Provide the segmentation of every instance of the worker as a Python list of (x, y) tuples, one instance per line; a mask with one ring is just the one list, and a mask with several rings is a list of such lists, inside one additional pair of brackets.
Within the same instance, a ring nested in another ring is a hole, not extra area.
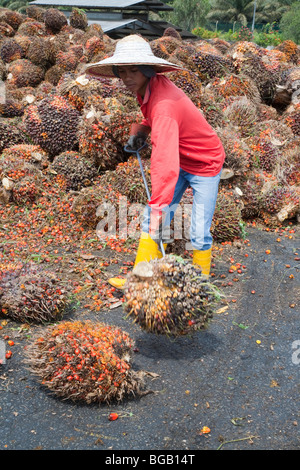
[[(220, 178), (225, 156), (224, 149), (218, 136), (203, 115), (186, 94), (173, 83), (164, 73), (181, 70), (181, 66), (155, 56), (148, 41), (137, 35), (130, 35), (118, 41), (113, 55), (97, 63), (87, 65), (86, 73), (95, 77), (119, 77), (127, 89), (136, 94), (144, 118), (140, 124), (134, 124), (131, 129), (128, 145), (135, 150), (140, 148), (151, 132), (151, 198), (145, 210), (135, 264), (161, 257), (158, 240), (161, 235), (161, 227), (171, 221), (177, 206), (187, 188), (192, 187), (193, 199), (190, 232), (190, 241), (193, 248), (193, 263), (201, 267), (203, 276), (209, 277), (211, 264), (211, 254), (212, 244), (211, 225), (216, 203)], [(110, 284), (117, 288), (123, 289), (127, 279), (116, 277), (109, 280)]]

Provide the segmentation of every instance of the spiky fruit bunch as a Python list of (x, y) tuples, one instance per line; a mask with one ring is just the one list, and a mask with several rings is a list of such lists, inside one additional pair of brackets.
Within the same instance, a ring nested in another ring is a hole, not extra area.
[(61, 67), (57, 65), (54, 65), (48, 69), (45, 74), (45, 81), (49, 82), (50, 83), (54, 86), (58, 86), (56, 85), (60, 82), (59, 81), (65, 72), (65, 70), (61, 68)]
[(0, 37), (11, 37), (15, 35), (15, 31), (9, 24), (5, 22), (1, 22), (0, 25)]
[[(100, 180), (102, 184), (108, 183), (117, 191), (121, 193), (128, 198), (129, 202), (136, 203), (146, 204), (148, 200), (139, 165), (138, 159), (134, 157), (130, 157), (127, 162), (119, 163), (116, 168), (116, 169), (105, 173), (101, 176)], [(150, 160), (148, 159), (142, 158), (142, 162), (145, 175), (150, 192), (151, 190), (150, 165)]]
[(29, 18), (32, 18), (38, 21), (42, 22), (44, 18), (45, 9), (41, 7), (39, 7), (35, 5), (27, 5), (26, 8), (26, 12)]
[(56, 88), (57, 94), (59, 94), (65, 98), (74, 106), (80, 111), (88, 104), (92, 95), (99, 95), (101, 91), (101, 88), (98, 81), (91, 78), (87, 78), (85, 74), (78, 76), (71, 72), (67, 72), (62, 75), (58, 83)]
[(43, 171), (48, 165), (48, 159), (46, 153), (38, 146), (23, 144), (11, 146), (3, 151), (0, 157), (0, 177), (7, 177), (15, 181), (21, 178), (30, 172), (31, 169), (38, 169)]
[(252, 163), (255, 167), (267, 172), (271, 173), (274, 169), (278, 162), (281, 154), (279, 147), (274, 144), (270, 134), (270, 130), (265, 130), (267, 131), (262, 131), (259, 135), (255, 135), (251, 138), (249, 142), (249, 146), (251, 150), (251, 157)]
[(67, 151), (60, 154), (55, 157), (51, 166), (54, 171), (65, 178), (65, 186), (66, 190), (79, 190), (84, 187), (92, 185), (93, 179), (98, 175), (97, 170), (90, 160), (87, 160), (81, 156), (78, 152), (71, 151)]
[(224, 54), (228, 51), (230, 47), (230, 43), (223, 39), (217, 38), (212, 38), (212, 44), (223, 54)]
[(241, 205), (236, 199), (230, 191), (219, 191), (217, 198), (216, 206), (212, 222), (211, 231), (214, 241), (217, 242), (233, 241), (241, 235), (241, 224), (242, 220), (241, 211)]
[(0, 312), (15, 321), (23, 323), (43, 323), (60, 319), (65, 309), (67, 302), (67, 291), (61, 286), (61, 281), (55, 273), (43, 271), (40, 267), (30, 263), (31, 264), (18, 265), (14, 266), (8, 265), (1, 266), (0, 275)]
[(173, 27), (167, 27), (164, 31), (163, 36), (167, 36), (175, 38), (179, 40), (181, 40), (182, 39), (180, 33)]
[(24, 114), (23, 121), (27, 132), (35, 144), (39, 146), (48, 153), (50, 158), (52, 158), (62, 152), (68, 150), (74, 150), (78, 145), (78, 140), (77, 131), (79, 122), (80, 114), (77, 110), (62, 97), (56, 95), (42, 100), (36, 104), (28, 106)]
[(254, 82), (259, 90), (262, 101), (267, 104), (271, 104), (275, 94), (276, 90), (276, 84), (279, 79), (277, 75), (273, 70), (269, 70), (262, 61), (260, 57), (254, 55), (243, 62), (240, 68), (240, 72), (245, 74), (249, 76)]
[(239, 187), (242, 192), (242, 206), (241, 213), (242, 219), (254, 219), (258, 217), (260, 213), (260, 203), (261, 193), (264, 183), (264, 179), (262, 174), (256, 172), (248, 174), (246, 179), (245, 179), (239, 183)]
[(16, 181), (13, 185), (12, 190), (12, 194), (13, 202), (19, 205), (26, 205), (34, 203), (39, 196), (41, 195), (42, 191), (42, 187), (40, 179), (40, 176), (34, 173), (27, 171), (23, 178)]
[(125, 286), (125, 301), (124, 308), (129, 317), (143, 329), (148, 332), (173, 336), (183, 335), (204, 328), (209, 320), (213, 315), (213, 305), (220, 296), (214, 286), (201, 276), (201, 269), (181, 258), (170, 255), (166, 255), (163, 259), (158, 259), (140, 263), (128, 275)]
[(248, 137), (253, 133), (254, 127), (257, 121), (257, 108), (248, 98), (244, 97), (237, 98), (225, 108), (224, 113), (225, 118), (233, 125), (237, 126), (240, 132), (242, 137)]
[(74, 402), (99, 403), (110, 403), (114, 401), (120, 401), (130, 394), (139, 394), (143, 385), (141, 375), (132, 370), (131, 363), (132, 351), (134, 343), (130, 336), (118, 327), (104, 324), (80, 321), (68, 322), (64, 321), (56, 325), (48, 327), (37, 333), (26, 349), (27, 361), (31, 370), (39, 379), (41, 383), (57, 396)]
[(17, 32), (19, 35), (26, 36), (45, 36), (46, 34), (46, 29), (45, 25), (42, 21), (38, 21), (31, 18), (26, 18), (23, 22), (19, 27)]
[(168, 59), (173, 52), (181, 45), (181, 39), (171, 36), (166, 35), (161, 37), (157, 39), (152, 40), (150, 43), (151, 48), (154, 54), (159, 57), (166, 59)]
[(25, 16), (24, 16), (20, 13), (18, 11), (14, 11), (6, 9), (1, 11), (0, 21), (2, 22), (3, 21), (10, 25), (15, 31), (17, 31), (19, 27), (25, 19)]
[(195, 45), (188, 43), (182, 43), (179, 47), (175, 49), (170, 58), (174, 62), (178, 62), (184, 66), (186, 68), (193, 72), (197, 72), (197, 68), (193, 61), (193, 58), (197, 51)]
[(0, 54), (1, 58), (5, 63), (9, 63), (15, 60), (24, 58), (24, 51), (20, 45), (12, 38), (4, 41), (1, 45)]
[(235, 69), (231, 60), (224, 57), (200, 51), (194, 55), (192, 59), (196, 68), (198, 74), (200, 78), (204, 83), (208, 83), (212, 78), (216, 77), (220, 77), (226, 74), (235, 72)]
[(10, 118), (14, 117), (21, 116), (24, 114), (24, 110), (25, 108), (23, 103), (14, 99), (10, 98), (7, 98), (4, 103), (0, 103), (0, 115), (4, 117)]
[(51, 55), (51, 51), (49, 47), (49, 42), (46, 38), (42, 37), (33, 37), (26, 53), (26, 58), (36, 65), (42, 67), (46, 69), (53, 65)]
[(79, 58), (77, 54), (73, 51), (71, 50), (67, 50), (69, 51), (60, 51), (57, 53), (56, 60), (56, 65), (60, 67), (64, 72), (71, 71), (75, 71), (76, 68), (79, 62)]
[(92, 57), (98, 58), (98, 55), (105, 54), (105, 49), (104, 42), (102, 38), (97, 36), (93, 36), (86, 41), (85, 47), (85, 51), (88, 61), (94, 61)]
[(288, 185), (292, 186), (295, 185), (300, 186), (300, 161), (299, 157), (300, 153), (300, 143), (295, 142), (297, 143), (293, 143), (285, 149), (278, 171), (278, 180), (284, 185)]
[(207, 87), (203, 89), (203, 92), (200, 97), (200, 109), (203, 114), (208, 122), (213, 128), (226, 126), (226, 121), (222, 107), (220, 103), (216, 99), (215, 95), (211, 89)]
[(91, 159), (98, 169), (105, 170), (114, 169), (118, 164), (128, 158), (124, 151), (124, 147), (130, 133), (131, 125), (140, 119), (140, 115), (136, 112), (128, 113), (123, 113), (119, 101), (112, 99), (106, 99), (100, 103), (103, 107), (103, 111), (97, 111), (86, 109), (85, 118), (81, 120), (79, 128), (79, 149), (81, 154), (87, 158)]
[(299, 53), (298, 48), (296, 43), (291, 40), (286, 40), (274, 48), (282, 52), (286, 55), (288, 62), (298, 63), (297, 62), (297, 61), (299, 57)]
[(202, 86), (196, 73), (186, 70), (179, 71), (173, 72), (168, 75), (171, 81), (179, 88), (184, 91), (187, 96), (193, 101), (196, 106), (200, 107), (200, 98), (202, 94)]
[(77, 8), (72, 8), (72, 11), (70, 15), (69, 20), (71, 26), (77, 29), (80, 29), (84, 31), (87, 29), (88, 25), (88, 20), (87, 16), (84, 11)]
[(285, 206), (292, 205), (296, 209), (297, 205), (299, 208), (299, 192), (296, 188), (287, 186), (282, 186), (276, 185), (275, 187), (271, 187), (269, 191), (264, 194), (261, 199), (261, 206), (263, 210), (271, 214), (278, 214)]
[(114, 191), (111, 185), (107, 184), (104, 186), (100, 185), (83, 188), (80, 192), (76, 198), (75, 196), (72, 206), (72, 211), (79, 222), (85, 227), (91, 228), (95, 229), (100, 221), (109, 219), (110, 212), (106, 218), (107, 210), (112, 210), (113, 215), (112, 220), (116, 231), (118, 221), (114, 216), (116, 215), (119, 201), (121, 194)]
[(225, 127), (216, 129), (218, 135), (223, 145), (225, 151), (226, 157), (224, 164), (224, 168), (232, 169), (235, 175), (241, 175), (245, 173), (248, 169), (249, 165), (250, 149), (246, 142), (237, 134), (233, 128), (229, 127)]
[(43, 80), (45, 72), (43, 68), (34, 64), (28, 59), (19, 59), (12, 62), (8, 65), (8, 76), (9, 84), (18, 88), (30, 86), (31, 87), (35, 87)]
[(62, 28), (68, 24), (68, 22), (66, 16), (59, 10), (55, 8), (50, 8), (45, 11), (44, 18), (45, 25), (47, 29), (51, 32), (55, 34), (59, 32)]
[(28, 139), (20, 129), (10, 121), (6, 121), (2, 119), (0, 122), (0, 153), (5, 149), (14, 145), (19, 144), (27, 143)]
[(261, 103), (261, 99), (259, 91), (255, 83), (248, 77), (241, 75), (231, 74), (221, 78), (216, 78), (212, 83), (214, 90), (221, 96), (225, 98), (236, 96), (237, 97), (246, 96), (250, 100), (257, 105)]
[(287, 112), (284, 114), (283, 119), (284, 117), (284, 122), (289, 126), (295, 136), (300, 136), (300, 103), (298, 103), (288, 108)]

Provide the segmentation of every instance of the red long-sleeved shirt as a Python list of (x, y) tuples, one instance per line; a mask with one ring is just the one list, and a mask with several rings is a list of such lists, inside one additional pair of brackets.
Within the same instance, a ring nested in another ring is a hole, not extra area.
[(171, 203), (179, 173), (180, 168), (194, 175), (207, 176), (215, 176), (220, 172), (225, 158), (225, 153), (220, 140), (201, 112), (193, 103), (182, 90), (177, 87), (165, 75), (157, 74), (149, 83), (143, 100), (139, 94), (137, 97), (140, 104), (144, 119), (141, 123), (141, 127), (146, 125), (151, 135), (152, 152), (151, 157), (151, 180), (152, 192), (150, 206), (159, 209)]

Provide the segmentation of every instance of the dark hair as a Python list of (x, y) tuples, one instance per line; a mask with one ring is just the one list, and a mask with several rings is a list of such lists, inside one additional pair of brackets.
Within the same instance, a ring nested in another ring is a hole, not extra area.
[[(156, 71), (155, 70), (152, 66), (148, 65), (137, 65), (138, 68), (143, 75), (148, 78), (154, 77), (156, 75)], [(112, 70), (115, 76), (119, 78), (120, 78), (118, 70), (118, 66), (113, 65), (112, 68)]]

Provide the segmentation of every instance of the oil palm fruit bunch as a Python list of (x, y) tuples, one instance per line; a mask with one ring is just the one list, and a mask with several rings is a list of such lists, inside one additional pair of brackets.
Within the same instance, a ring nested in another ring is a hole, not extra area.
[(45, 25), (43, 21), (38, 21), (34, 19), (30, 18), (26, 18), (23, 22), (19, 27), (17, 33), (19, 35), (32, 37), (30, 36), (45, 36), (46, 34), (46, 29)]
[(43, 80), (45, 72), (43, 68), (34, 64), (28, 59), (18, 59), (8, 64), (8, 74), (7, 79), (10, 85), (19, 88), (28, 86), (35, 87)]
[(241, 66), (241, 72), (248, 76), (253, 80), (257, 87), (260, 93), (261, 98), (263, 102), (270, 105), (274, 97), (276, 90), (276, 84), (279, 79), (273, 71), (268, 69), (264, 64), (260, 57), (253, 54), (249, 59), (244, 61)]
[(242, 220), (241, 211), (241, 204), (237, 200), (232, 191), (222, 190), (218, 194), (216, 204), (216, 206), (213, 218), (211, 230), (214, 241), (219, 242), (232, 241), (241, 235), (241, 224)]
[(133, 270), (127, 277), (124, 294), (125, 298), (124, 309), (128, 316), (144, 330), (148, 332), (173, 336), (184, 335), (197, 330), (205, 328), (213, 315), (213, 305), (220, 299), (220, 294), (214, 286), (202, 277), (200, 268), (179, 257), (167, 254), (164, 258), (138, 263)]
[(44, 18), (45, 25), (48, 31), (51, 33), (55, 34), (61, 31), (62, 28), (68, 24), (68, 22), (66, 16), (59, 10), (55, 8), (50, 8), (45, 11)]
[(56, 89), (58, 94), (62, 96), (70, 102), (78, 111), (82, 111), (82, 110), (88, 103), (91, 95), (97, 95), (100, 93), (100, 89), (99, 82), (91, 78), (87, 78), (85, 74), (83, 75), (77, 76), (72, 72), (67, 72), (62, 75), (57, 85)]
[[(108, 182), (114, 189), (114, 190), (119, 192), (126, 196), (130, 202), (135, 203), (146, 204), (148, 200), (138, 162), (137, 158), (131, 157), (127, 160), (129, 161), (119, 163), (115, 169), (104, 173), (100, 178), (101, 183), (104, 185)], [(150, 165), (150, 160), (148, 159), (142, 158), (142, 162), (145, 175), (150, 192), (151, 190)]]
[(11, 26), (15, 31), (17, 31), (19, 27), (25, 19), (25, 16), (20, 13), (17, 11), (11, 10), (9, 9), (5, 9), (1, 11), (0, 16), (0, 20), (1, 22), (5, 22)]
[(181, 39), (170, 35), (166, 35), (156, 39), (152, 40), (150, 44), (152, 50), (155, 55), (162, 58), (167, 59), (168, 59), (173, 52), (180, 46), (182, 42)]
[(70, 400), (74, 402), (97, 403), (109, 403), (123, 400), (126, 396), (140, 394), (143, 384), (142, 375), (134, 371), (131, 366), (131, 360), (134, 343), (130, 336), (118, 327), (101, 323), (94, 323), (87, 321), (65, 321), (50, 326), (35, 334), (26, 350), (26, 360), (32, 373), (37, 376), (42, 385), (61, 398)]
[(84, 187), (92, 185), (93, 179), (98, 175), (96, 167), (92, 164), (90, 160), (87, 160), (83, 157), (77, 152), (73, 151), (66, 151), (56, 156), (53, 161), (51, 165), (52, 170), (56, 173), (63, 176), (65, 180), (65, 187), (67, 191), (72, 190), (77, 191)]
[(261, 104), (261, 99), (259, 91), (256, 85), (252, 79), (242, 74), (229, 74), (223, 77), (218, 77), (212, 81), (212, 85), (215, 91), (222, 97), (226, 98), (236, 96), (246, 96), (250, 100), (257, 105)]
[(21, 116), (24, 114), (24, 110), (25, 108), (24, 103), (21, 102), (12, 98), (7, 97), (4, 103), (0, 103), (0, 114), (2, 117), (11, 118)]
[(291, 40), (285, 40), (274, 49), (281, 51), (287, 56), (287, 61), (290, 62), (297, 63), (297, 62), (299, 58), (299, 51), (296, 43)]
[(98, 169), (101, 171), (114, 169), (121, 162), (126, 160), (129, 156), (124, 151), (124, 146), (127, 142), (130, 129), (132, 123), (138, 122), (139, 114), (135, 111), (127, 114), (123, 113), (119, 102), (111, 98), (100, 100), (99, 104), (103, 108), (96, 110), (91, 106), (90, 108), (85, 108), (83, 112), (84, 116), (79, 125), (79, 150), (82, 155), (92, 160)]
[(246, 172), (247, 172), (249, 164), (250, 149), (246, 142), (239, 135), (233, 127), (228, 126), (216, 128), (216, 131), (223, 145), (225, 151), (226, 157), (224, 164), (224, 168), (228, 168), (232, 170), (235, 175), (241, 175)]
[(50, 45), (50, 41), (43, 37), (38, 37), (36, 36), (32, 38), (30, 43), (26, 52), (26, 58), (36, 65), (45, 68), (43, 69), (47, 69), (54, 64)]
[(28, 143), (28, 140), (24, 133), (18, 128), (18, 126), (13, 123), (11, 119), (9, 120), (1, 119), (0, 124), (0, 152), (9, 147), (18, 144)]
[(211, 79), (216, 77), (220, 77), (230, 72), (232, 73), (236, 72), (234, 66), (231, 60), (221, 56), (216, 55), (201, 51), (198, 51), (193, 57), (192, 59), (195, 66), (200, 79), (204, 82), (208, 83)]
[(237, 127), (242, 137), (246, 137), (251, 136), (254, 130), (254, 127), (257, 121), (257, 109), (255, 105), (247, 98), (245, 96), (241, 97), (236, 97), (233, 102), (226, 107), (224, 111), (224, 115), (227, 120), (233, 125)]
[(269, 132), (263, 131), (258, 135), (254, 135), (249, 141), (249, 146), (251, 150), (251, 158), (253, 166), (269, 173), (273, 171), (277, 164), (279, 160), (281, 153), (279, 147), (274, 144), (271, 137)]
[(168, 75), (171, 80), (178, 88), (182, 89), (189, 98), (193, 101), (196, 106), (200, 107), (200, 97), (203, 91), (201, 83), (196, 73), (188, 70), (179, 71), (173, 72)]
[(276, 216), (276, 218), (271, 217), (271, 222), (276, 224), (276, 219), (278, 224), (282, 222), (287, 219), (292, 218), (299, 212), (300, 206), (300, 192), (299, 188), (287, 185), (283, 186), (276, 184), (272, 186), (267, 190), (265, 191), (261, 199), (260, 204), (262, 214), (266, 217), (266, 213), (272, 216)]
[(258, 217), (260, 213), (260, 204), (261, 192), (264, 185), (264, 177), (262, 173), (252, 172), (248, 172), (247, 178), (242, 179), (239, 183), (239, 188), (242, 192), (242, 202), (241, 215), (243, 220), (253, 219)]
[(40, 145), (48, 154), (52, 159), (57, 155), (67, 150), (74, 150), (78, 145), (78, 140), (77, 131), (79, 122), (80, 114), (67, 100), (60, 96), (55, 95), (44, 99), (37, 103), (31, 105), (26, 108), (23, 118), (23, 122), (26, 130), (32, 140), (36, 145)]
[(296, 104), (290, 106), (283, 115), (284, 122), (289, 126), (295, 136), (300, 136), (300, 103), (296, 103)]
[(0, 311), (7, 317), (15, 321), (23, 323), (45, 323), (51, 321), (55, 321), (61, 318), (65, 310), (67, 303), (67, 293), (60, 280), (55, 273), (44, 271), (38, 266), (33, 263), (29, 263), (23, 265), (15, 266), (8, 264), (1, 266), (0, 275)]
[(69, 18), (70, 25), (76, 29), (80, 29), (84, 31), (87, 29), (88, 25), (88, 20), (87, 16), (84, 11), (77, 8), (72, 8), (72, 11)]
[(22, 47), (16, 42), (14, 38), (8, 38), (2, 42), (0, 51), (0, 55), (3, 62), (8, 63), (12, 62), (15, 60), (24, 58), (24, 51)]

